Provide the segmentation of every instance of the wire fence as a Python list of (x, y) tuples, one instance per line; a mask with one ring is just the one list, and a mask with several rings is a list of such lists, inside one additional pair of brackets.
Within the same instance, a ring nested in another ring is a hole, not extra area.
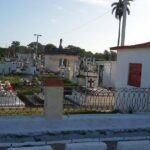
[(99, 89), (95, 89), (75, 88), (71, 91), (73, 92), (69, 95), (64, 95), (64, 108), (69, 110), (70, 109), (84, 109), (89, 111), (108, 112), (124, 112), (129, 113), (138, 112), (149, 111), (150, 109), (150, 89), (133, 88), (133, 89), (126, 88), (112, 89), (105, 89), (101, 88)]
[(64, 98), (64, 106), (65, 110), (71, 111), (75, 110), (90, 111), (105, 112), (109, 112), (114, 110), (114, 95), (112, 91), (104, 89), (95, 90), (93, 89), (76, 88), (72, 90), (72, 94), (70, 95), (65, 95)]
[[(114, 89), (106, 89), (102, 88), (96, 89), (88, 89), (81, 87), (64, 87), (64, 97), (63, 104), (64, 112), (67, 113), (72, 113), (76, 112), (80, 113), (85, 112), (94, 112), (92, 113), (99, 112), (124, 112), (128, 113), (139, 112), (150, 111), (150, 89), (133, 88), (133, 89), (124, 88)], [(0, 98), (0, 115), (39, 115), (43, 114), (44, 110), (44, 95), (38, 94), (30, 95), (26, 95), (19, 97), (16, 95), (11, 94), (9, 95), (1, 95)]]

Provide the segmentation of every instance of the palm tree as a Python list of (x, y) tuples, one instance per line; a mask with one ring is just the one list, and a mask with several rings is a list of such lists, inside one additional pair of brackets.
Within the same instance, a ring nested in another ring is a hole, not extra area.
[[(113, 7), (112, 11), (112, 15), (115, 11), (115, 18), (119, 20), (119, 24), (118, 35), (118, 43), (117, 44), (119, 47), (120, 43), (120, 39), (121, 25), (123, 15), (124, 11), (124, 0), (120, 0), (117, 2), (112, 3), (111, 7)], [(130, 12), (130, 11), (128, 7), (130, 5), (130, 1), (134, 1), (132, 0), (127, 0), (127, 6), (126, 10), (129, 16)]]
[(126, 26), (126, 20), (127, 16), (126, 18), (127, 14), (127, 11), (129, 15), (130, 13), (130, 9), (129, 11), (128, 5), (130, 5), (130, 3), (129, 2), (134, 0), (124, 0), (123, 2), (124, 6), (123, 15), (122, 28), (122, 33), (121, 37), (122, 35), (121, 40), (121, 46), (124, 46), (125, 42), (125, 38)]

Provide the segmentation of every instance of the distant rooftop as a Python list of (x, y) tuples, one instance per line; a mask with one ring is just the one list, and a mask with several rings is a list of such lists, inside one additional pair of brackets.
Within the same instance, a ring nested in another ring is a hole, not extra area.
[(146, 43), (139, 44), (133, 45), (123, 46), (111, 47), (110, 50), (122, 50), (131, 49), (144, 48), (150, 48), (150, 42), (148, 42)]
[(60, 49), (61, 48), (55, 48), (55, 49), (48, 51), (47, 54), (50, 54), (57, 55), (55, 54), (59, 55), (63, 54), (68, 55), (76, 55), (74, 56), (78, 55), (78, 53), (71, 49), (64, 48)]
[(63, 54), (68, 55), (74, 55), (74, 56), (78, 55), (78, 53), (71, 49), (67, 48), (63, 48), (62, 44), (63, 40), (64, 39), (60, 39), (60, 43), (58, 48), (55, 48), (52, 50), (47, 51), (47, 54), (59, 55)]

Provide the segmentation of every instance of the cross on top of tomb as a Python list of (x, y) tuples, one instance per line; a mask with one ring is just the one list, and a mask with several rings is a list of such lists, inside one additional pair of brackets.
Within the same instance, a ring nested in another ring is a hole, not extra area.
[(94, 79), (93, 81), (91, 77), (89, 81), (88, 79), (89, 87), (92, 88), (93, 87)]

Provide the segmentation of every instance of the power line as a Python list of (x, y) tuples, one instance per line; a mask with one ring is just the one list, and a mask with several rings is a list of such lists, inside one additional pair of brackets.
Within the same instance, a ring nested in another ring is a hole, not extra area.
[(69, 31), (62, 33), (62, 35), (70, 34), (70, 33), (80, 29), (90, 24), (99, 19), (103, 17), (109, 13), (110, 13), (110, 9), (109, 11), (107, 11), (101, 15), (98, 16), (93, 19), (90, 20), (82, 24), (77, 27), (73, 28)]

